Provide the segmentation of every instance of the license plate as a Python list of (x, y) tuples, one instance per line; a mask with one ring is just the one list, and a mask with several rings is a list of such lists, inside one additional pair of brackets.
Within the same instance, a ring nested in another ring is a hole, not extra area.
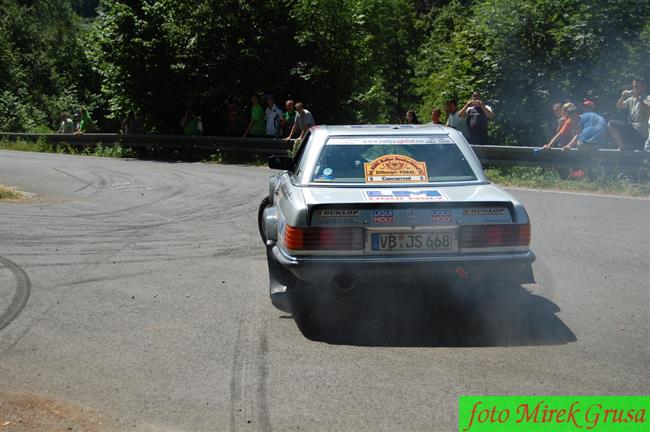
[(454, 246), (453, 241), (453, 232), (444, 231), (446, 232), (423, 232), (401, 233), (371, 233), (371, 247), (372, 251), (441, 251), (452, 250)]

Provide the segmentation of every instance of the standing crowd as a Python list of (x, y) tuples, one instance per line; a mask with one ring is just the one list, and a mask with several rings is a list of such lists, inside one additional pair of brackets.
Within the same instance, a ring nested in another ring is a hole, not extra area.
[[(557, 147), (567, 150), (575, 147), (583, 149), (616, 148), (623, 150), (650, 150), (650, 98), (648, 94), (646, 82), (640, 78), (632, 80), (630, 88), (623, 91), (616, 105), (617, 109), (626, 111), (627, 121), (614, 120), (608, 121), (598, 112), (596, 100), (590, 95), (579, 105), (571, 102), (553, 104), (553, 112), (557, 120), (550, 141), (544, 145), (542, 149)], [(447, 115), (446, 126), (454, 128), (461, 132), (471, 145), (488, 145), (488, 123), (495, 115), (491, 107), (483, 102), (480, 92), (474, 92), (471, 98), (460, 109), (456, 99), (447, 100), (445, 111)], [(441, 110), (435, 107), (431, 113), (431, 120), (428, 124), (441, 124)], [(405, 117), (406, 123), (419, 124), (415, 111), (408, 110)]]
[(88, 112), (85, 108), (81, 108), (72, 118), (65, 112), (60, 114), (60, 125), (57, 133), (62, 134), (83, 133), (94, 132), (95, 126)]
[[(608, 121), (599, 113), (596, 100), (590, 95), (580, 104), (570, 102), (553, 104), (553, 112), (556, 118), (551, 139), (541, 149), (557, 147), (567, 150), (571, 148), (594, 149), (609, 147), (628, 150), (650, 150), (650, 98), (645, 80), (637, 78), (632, 81), (630, 88), (623, 90), (615, 108), (627, 111), (627, 121), (612, 120)], [(264, 96), (265, 107), (261, 105), (259, 95), (253, 95), (250, 99), (251, 104), (249, 117), (242, 115), (236, 103), (228, 104), (226, 120), (226, 134), (230, 136), (302, 139), (311, 126), (315, 125), (314, 117), (304, 106), (303, 102), (285, 101), (283, 110), (279, 108), (272, 94)], [(445, 107), (446, 126), (457, 129), (471, 144), (484, 145), (489, 144), (488, 123), (495, 115), (491, 107), (483, 101), (481, 94), (476, 90), (462, 108), (455, 99), (448, 100)], [(95, 125), (86, 109), (82, 109), (72, 118), (62, 112), (59, 133), (84, 133), (93, 131)], [(203, 135), (202, 118), (188, 105), (180, 121), (180, 127), (185, 135)], [(125, 134), (139, 133), (139, 125), (132, 110), (121, 123), (121, 132)], [(441, 124), (442, 111), (435, 107), (431, 113), (430, 124)], [(408, 110), (404, 119), (407, 124), (419, 124), (416, 111)]]
[[(446, 126), (456, 129), (467, 139), (469, 143), (479, 145), (488, 145), (488, 121), (494, 118), (494, 113), (491, 107), (484, 102), (480, 92), (474, 91), (470, 99), (459, 109), (458, 101), (454, 99), (448, 100), (445, 107), (445, 112), (447, 116)], [(442, 113), (440, 109), (433, 108), (431, 114), (431, 121), (427, 124), (443, 124), (441, 120)], [(406, 124), (418, 124), (419, 122), (414, 111), (410, 110), (406, 112)]]

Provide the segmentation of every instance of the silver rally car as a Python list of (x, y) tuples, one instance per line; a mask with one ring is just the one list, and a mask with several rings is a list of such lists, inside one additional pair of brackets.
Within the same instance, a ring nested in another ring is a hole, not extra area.
[(453, 282), (495, 286), (533, 282), (531, 265), (536, 257), (529, 248), (531, 233), (529, 218), (522, 204), (486, 179), (478, 159), (462, 135), (453, 129), (436, 125), (383, 125), (379, 126), (320, 126), (312, 128), (292, 156), (270, 156), (269, 167), (282, 170), (270, 179), (269, 194), (261, 203), (258, 218), (259, 229), (267, 251), (271, 298), (274, 305), (284, 311), (300, 313), (288, 294), (309, 289), (347, 292), (363, 284), (383, 284)]

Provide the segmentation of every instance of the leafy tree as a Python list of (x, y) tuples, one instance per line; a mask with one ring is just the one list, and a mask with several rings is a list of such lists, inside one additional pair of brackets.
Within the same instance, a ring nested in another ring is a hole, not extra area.
[(82, 105), (92, 105), (91, 94), (94, 83), (92, 74), (85, 60), (83, 40), (85, 33), (84, 26), (72, 10), (69, 2), (63, 1), (56, 4), (42, 0), (23, 1), (13, 0), (0, 0), (0, 130), (22, 131), (27, 130), (45, 130), (57, 127), (60, 112), (76, 109)]
[[(552, 102), (570, 100), (580, 102), (587, 91), (593, 89), (598, 95), (600, 108), (609, 115), (623, 84), (628, 82), (633, 74), (648, 75), (648, 40), (645, 36), (650, 18), (649, 3), (630, 0), (607, 2), (594, 0), (524, 0), (517, 2), (502, 0), (474, 1), (470, 6), (454, 1), (435, 10), (430, 39), (423, 45), (418, 62), (418, 74), (414, 82), (423, 98), (425, 110), (432, 105), (440, 106), (448, 95), (456, 95), (463, 99), (467, 98), (473, 89), (482, 90), (490, 99), (498, 118), (491, 126), (495, 143), (540, 144), (548, 135), (549, 110)], [(539, 142), (529, 142), (531, 136), (538, 137)]]

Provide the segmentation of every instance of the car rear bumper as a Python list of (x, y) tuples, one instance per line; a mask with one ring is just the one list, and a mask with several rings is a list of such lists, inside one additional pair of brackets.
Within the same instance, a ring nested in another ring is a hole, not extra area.
[(534, 282), (531, 265), (535, 259), (534, 253), (529, 250), (520, 252), (498, 253), (483, 253), (443, 256), (339, 256), (297, 257), (288, 255), (275, 244), (272, 248), (272, 255), (278, 263), (289, 270), (299, 279), (314, 283), (329, 283), (337, 274), (353, 274), (364, 282), (375, 282), (392, 283), (410, 281), (426, 281), (493, 278), (508, 279), (521, 283)]

